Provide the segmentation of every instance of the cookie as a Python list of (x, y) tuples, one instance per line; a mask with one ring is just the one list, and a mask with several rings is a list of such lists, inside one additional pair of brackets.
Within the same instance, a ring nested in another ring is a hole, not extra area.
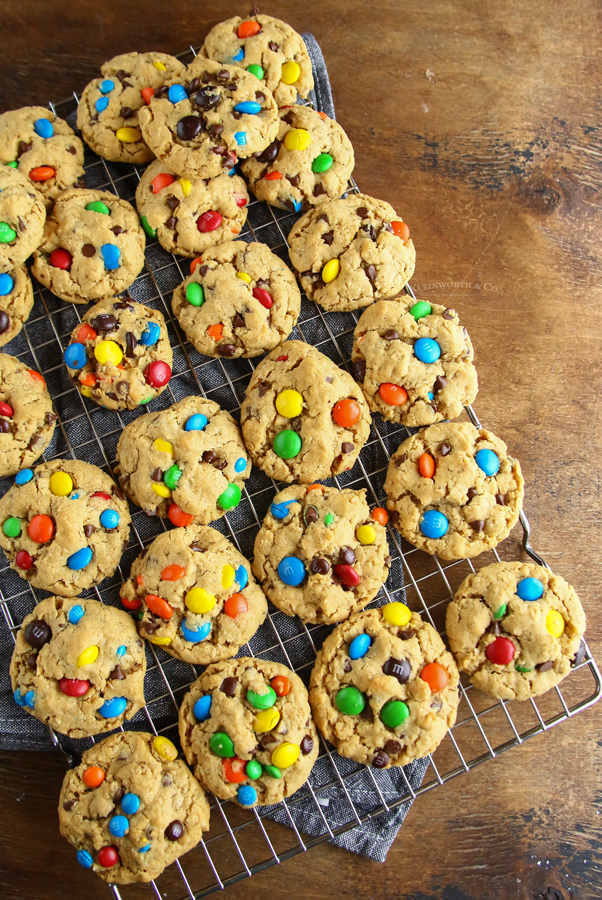
[(385, 528), (371, 515), (365, 496), (365, 491), (321, 486), (306, 487), (294, 485), (276, 494), (255, 541), (253, 571), (269, 599), (281, 610), (290, 616), (299, 615), (304, 622), (327, 624), (340, 622), (361, 609), (375, 597), (388, 575), (389, 553)]
[(335, 120), (306, 106), (296, 106), (279, 111), (280, 122), (277, 135), (266, 149), (241, 163), (241, 170), (252, 192), (257, 198), (277, 207), (295, 212), (308, 209), (330, 199), (338, 198), (345, 191), (354, 166), (354, 152), (350, 141), (343, 129)]
[(32, 274), (57, 297), (68, 302), (82, 303), (119, 294), (131, 285), (144, 266), (145, 236), (137, 215), (131, 204), (108, 192), (93, 190), (69, 190), (57, 199), (52, 213), (46, 221), (43, 240), (33, 259)]
[(238, 160), (263, 151), (276, 136), (278, 129), (278, 110), (271, 92), (251, 74), (236, 66), (225, 68), (219, 63), (198, 56), (180, 76), (169, 79), (163, 87), (156, 92), (149, 105), (140, 110), (139, 118), (143, 137), (156, 156), (185, 178), (210, 178), (232, 169)]
[(109, 476), (96, 466), (79, 460), (56, 459), (39, 465), (33, 470), (24, 468), (16, 474), (14, 486), (0, 499), (0, 545), (6, 554), (13, 569), (33, 586), (64, 597), (72, 597), (113, 575), (129, 538), (130, 513), (122, 493)]
[(209, 827), (209, 804), (202, 789), (182, 760), (177, 759), (177, 749), (168, 738), (143, 732), (116, 733), (96, 744), (84, 753), (80, 765), (66, 773), (61, 790), (58, 812), (61, 833), (77, 850), (77, 862), (111, 884), (146, 882), (158, 877), (167, 866), (197, 845)]
[(24, 323), (29, 317), (34, 301), (32, 283), (24, 264), (14, 267), (10, 267), (0, 274), (0, 347), (4, 346), (20, 333)]
[(372, 305), (364, 311), (355, 329), (352, 355), (354, 376), (360, 382), (370, 409), (381, 414), (384, 419), (410, 426), (423, 426), (458, 417), (466, 406), (473, 403), (478, 391), (477, 373), (473, 363), (474, 353), (471, 341), (455, 310), (423, 301), (415, 302), (409, 297), (408, 302), (383, 300)]
[(71, 339), (64, 352), (64, 361), (67, 366), (71, 380), (82, 394), (104, 407), (115, 410), (134, 409), (151, 401), (163, 392), (170, 380), (173, 357), (165, 321), (161, 312), (131, 299), (107, 298), (92, 306), (72, 332)]
[(16, 169), (6, 166), (0, 166), (0, 270), (4, 271), (22, 264), (42, 242), (46, 212), (44, 204), (40, 196), (34, 189), (26, 176), (19, 173)]
[(141, 635), (173, 656), (188, 662), (203, 665), (233, 656), (252, 638), (267, 614), (267, 604), (264, 594), (254, 580), (248, 563), (229, 541), (214, 529), (197, 525), (178, 528), (159, 535), (133, 563), (129, 580), (122, 585), (121, 596), (124, 606), (130, 610), (139, 610), (138, 629)]
[(310, 700), (315, 722), (324, 737), (335, 746), (341, 756), (378, 768), (401, 766), (434, 752), (456, 720), (459, 697), (458, 690), (459, 676), (455, 663), (436, 630), (403, 604), (395, 601), (380, 608), (355, 614), (335, 629), (326, 639), (317, 655), (310, 681)]
[(43, 377), (16, 358), (1, 352), (0, 357), (0, 477), (15, 474), (22, 468), (32, 465), (48, 446), (53, 436), (57, 417), (53, 410), (52, 402)]
[(295, 326), (299, 315), (301, 299), (294, 275), (277, 255), (263, 243), (238, 241), (220, 245), (203, 253), (202, 263), (195, 267), (192, 273), (174, 292), (172, 299), (172, 309), (188, 339), (200, 353), (210, 356), (231, 358), (254, 357), (271, 350), (287, 338)]
[(84, 150), (83, 143), (66, 121), (58, 117), (50, 109), (35, 106), (11, 110), (0, 115), (0, 162), (16, 168), (41, 198), (49, 211), (60, 193), (74, 187), (84, 187)]
[(296, 222), (288, 237), (290, 260), (299, 275), (301, 284), (307, 296), (329, 311), (349, 311), (368, 306), (376, 301), (400, 297), (415, 269), (415, 250), (409, 235), (409, 229), (389, 204), (363, 194), (351, 194), (345, 198), (324, 202), (318, 207), (309, 211)]
[(77, 124), (87, 144), (100, 156), (110, 161), (143, 164), (153, 159), (154, 155), (141, 136), (139, 124), (139, 110), (148, 104), (155, 91), (170, 78), (180, 76), (186, 67), (174, 57), (164, 53), (152, 52), (142, 53), (132, 52), (119, 55), (101, 65), (101, 77), (92, 80), (83, 91), (77, 111)]
[(221, 174), (211, 179), (195, 178), (180, 178), (160, 160), (156, 160), (146, 168), (136, 191), (136, 203), (143, 227), (150, 237), (157, 238), (166, 251), (184, 256), (197, 256), (216, 244), (234, 239), (241, 231), (246, 221), (249, 196), (243, 179), (236, 175)]
[(523, 501), (524, 483), (519, 462), (508, 455), (506, 444), (492, 433), (467, 423), (441, 423), (421, 430), (404, 441), (390, 460), (384, 488), (388, 497), (387, 506), (391, 513), (391, 521), (409, 543), (428, 553), (448, 560), (470, 558), (492, 548), (506, 538), (518, 520)]
[(300, 341), (289, 341), (275, 349), (256, 368), (249, 383), (241, 410), (242, 433), (245, 444), (254, 464), (275, 479), (287, 482), (297, 481), (306, 484), (329, 478), (351, 468), (369, 435), (371, 420), (367, 405), (362, 393), (349, 374), (316, 349)]
[(10, 668), (10, 673), (15, 702), (36, 718), (60, 733), (76, 739), (115, 730), (145, 705), (144, 682), (146, 663), (144, 646), (138, 635), (132, 618), (125, 612), (96, 601), (77, 598), (68, 601), (61, 597), (54, 596), (44, 600), (25, 618), (17, 635)]
[(187, 760), (201, 784), (218, 798), (235, 802), (246, 808), (274, 804), (290, 796), (305, 783), (318, 756), (319, 744), (309, 705), (307, 691), (301, 679), (287, 667), (279, 663), (247, 657), (243, 657), (210, 665), (184, 697), (179, 714), (180, 740)]
[(311, 62), (303, 39), (285, 22), (267, 15), (251, 15), (249, 19), (235, 17), (215, 25), (205, 39), (199, 55), (226, 65), (233, 64), (243, 67), (254, 75), (271, 90), (279, 107), (295, 103), (299, 97), (306, 98), (314, 85)]
[(585, 629), (585, 614), (574, 588), (550, 570), (531, 563), (511, 562), (497, 562), (469, 575), (461, 584), (447, 609), (446, 628), (451, 650), (456, 659), (460, 672), (466, 672), (475, 686), (495, 698), (523, 700), (540, 695), (562, 681), (574, 665), (583, 659), (585, 647), (581, 640)]
[(116, 474), (123, 489), (130, 499), (150, 515), (168, 516), (174, 525), (207, 524), (219, 518), (239, 504), (243, 487), (251, 468), (238, 426), (232, 416), (215, 402), (198, 396), (191, 396), (177, 402), (167, 409), (141, 416), (126, 426), (118, 441)]

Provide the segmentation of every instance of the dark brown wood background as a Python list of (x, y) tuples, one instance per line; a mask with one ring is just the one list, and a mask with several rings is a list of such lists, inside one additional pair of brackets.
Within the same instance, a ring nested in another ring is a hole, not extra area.
[[(469, 0), (369, 0), (269, 0), (261, 8), (318, 37), (329, 67), (338, 118), (355, 145), (357, 181), (365, 192), (387, 200), (409, 221), (417, 251), (416, 290), (424, 297), (458, 307), (475, 345), (481, 391), (476, 406), (483, 421), (501, 436), (521, 462), (527, 483), (526, 502), (538, 547), (553, 567), (577, 587), (587, 612), (589, 644), (602, 660), (600, 616), (600, 431), (602, 259), (600, 185), (602, 180), (600, 6), (595, 0), (512, 0), (503, 4)], [(549, 887), (580, 900), (602, 897), (600, 710), (598, 706), (418, 800), (383, 866), (326, 845), (231, 887), (231, 900), (325, 896), (457, 900), (555, 897)], [(173, 53), (198, 43), (218, 20), (249, 11), (245, 3), (190, 0), (49, 0), (0, 1), (0, 111), (60, 98), (84, 87), (104, 60), (122, 51), (158, 49)], [(72, 849), (58, 835), (56, 804), (64, 769), (58, 754), (0, 754), (1, 898), (109, 897), (107, 887), (75, 864)], [(509, 558), (520, 552), (512, 537), (503, 550)], [(124, 890), (125, 897), (148, 894)]]

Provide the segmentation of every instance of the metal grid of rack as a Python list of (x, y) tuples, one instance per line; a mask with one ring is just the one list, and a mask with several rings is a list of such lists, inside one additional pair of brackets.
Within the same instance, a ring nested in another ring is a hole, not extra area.
[[(147, 887), (125, 888), (124, 896), (150, 896), (195, 900), (390, 811), (567, 719), (596, 702), (602, 694), (602, 678), (588, 649), (584, 660), (563, 684), (537, 699), (522, 703), (494, 701), (463, 682), (457, 721), (435, 753), (429, 757), (421, 786), (414, 788), (407, 778), (393, 797), (378, 771), (343, 760), (322, 740), (320, 756), (305, 787), (276, 807), (246, 810), (211, 797), (211, 829), (203, 842)], [(64, 304), (39, 285), (35, 285), (35, 304), (28, 323), (6, 349), (44, 374), (59, 417), (53, 440), (43, 459), (70, 457), (86, 460), (112, 472), (118, 439), (125, 425), (148, 409), (114, 413), (85, 400), (69, 382), (61, 354), (79, 317), (80, 308)], [(171, 313), (170, 293), (188, 274), (189, 261), (171, 255), (148, 239), (145, 268), (129, 291), (132, 298), (160, 310), (165, 316), (174, 353), (173, 375), (167, 390), (152, 403), (155, 411), (191, 394), (200, 394), (218, 402), (236, 416), (256, 360), (209, 359), (200, 355), (185, 339)], [(446, 607), (462, 579), (474, 568), (472, 560), (444, 563), (408, 545), (390, 528), (391, 575), (373, 605), (403, 599), (442, 632)], [(182, 662), (147, 642), (148, 666), (145, 688), (147, 704), (126, 727), (168, 735), (177, 742), (177, 711), (183, 695), (202, 669)], [(308, 682), (315, 655), (330, 627), (305, 625), (270, 606), (267, 619), (240, 654), (282, 661)], [(355, 466), (329, 483), (366, 491), (370, 505), (381, 505), (388, 458), (409, 432), (403, 426), (387, 424), (374, 415), (372, 433)], [(325, 313), (303, 295), (300, 319), (291, 337), (311, 343), (341, 366), (348, 366), (358, 313)], [(212, 526), (230, 538), (245, 557), (251, 558), (255, 535), (277, 489), (277, 484), (254, 467), (240, 505)], [(297, 216), (252, 199), (246, 225), (237, 239), (263, 242), (286, 261), (287, 236)], [(132, 536), (116, 575), (85, 595), (119, 607), (119, 587), (140, 550), (167, 526), (137, 509), (132, 512)], [(22, 620), (45, 594), (33, 589), (3, 562), (0, 568), (0, 607), (13, 638)], [(141, 173), (137, 166), (109, 164), (86, 149), (86, 184), (132, 201)], [(537, 563), (546, 565), (529, 544), (530, 527), (522, 513), (523, 548)], [(77, 95), (50, 107), (64, 119), (75, 111)], [(51, 733), (55, 746), (68, 754), (91, 745), (91, 740), (74, 742), (71, 748)], [(479, 568), (500, 558), (495, 550), (478, 557)], [(312, 821), (311, 835), (304, 834), (298, 823), (301, 808), (304, 822)], [(472, 407), (465, 414), (476, 425), (480, 424)], [(120, 888), (110, 886), (115, 898), (121, 898)], [(3, 493), (10, 484), (6, 479), (0, 486)]]

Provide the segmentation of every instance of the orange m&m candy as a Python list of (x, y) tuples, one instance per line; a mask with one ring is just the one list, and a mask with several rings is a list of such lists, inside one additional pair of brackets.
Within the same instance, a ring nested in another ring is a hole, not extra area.
[(97, 333), (88, 323), (83, 323), (77, 333), (76, 340), (77, 342), (84, 343), (87, 341), (95, 339), (97, 337)]
[(85, 386), (90, 387), (94, 386), (97, 382), (97, 376), (93, 373), (88, 373), (82, 378), (80, 378), (80, 383)]
[(391, 223), (394, 234), (402, 239), (404, 242), (408, 240), (410, 236), (410, 230), (407, 224), (401, 221), (395, 221)]
[(231, 618), (235, 618), (239, 615), (246, 613), (248, 610), (248, 603), (245, 597), (240, 593), (235, 593), (224, 602), (224, 612)]
[(167, 601), (156, 595), (152, 594), (148, 594), (145, 599), (146, 604), (152, 613), (163, 619), (168, 620), (173, 616), (173, 609)]
[(153, 194), (157, 194), (165, 188), (174, 182), (174, 177), (167, 173), (160, 173), (151, 181), (151, 191)]
[(185, 527), (190, 524), (194, 520), (194, 516), (190, 514), (186, 514), (177, 504), (173, 503), (169, 506), (168, 516), (173, 525), (177, 527)]
[(449, 674), (445, 667), (438, 663), (430, 663), (425, 666), (420, 673), (420, 678), (428, 684), (432, 692), (438, 692), (444, 689), (449, 683), (450, 679)]
[(235, 757), (222, 759), (223, 770), (224, 776), (227, 781), (233, 783), (242, 783), (246, 781), (246, 777), (244, 769), (246, 764), (245, 761)]
[(389, 405), (398, 406), (404, 405), (408, 398), (407, 392), (404, 387), (397, 385), (388, 383), (380, 384), (379, 393), (382, 400)]
[(195, 270), (198, 266), (202, 264), (202, 257), (199, 256), (192, 260), (190, 264), (190, 273), (193, 274)]
[(47, 515), (35, 515), (29, 524), (28, 528), (28, 532), (31, 539), (38, 543), (45, 543), (51, 540), (54, 534), (54, 524), (51, 518)]
[(220, 323), (212, 325), (207, 328), (207, 335), (217, 341), (221, 340), (223, 332), (223, 324)]
[(386, 526), (389, 520), (389, 515), (386, 509), (380, 507), (376, 507), (372, 512), (372, 516), (375, 521), (384, 526)]
[(142, 601), (137, 597), (132, 599), (125, 597), (121, 596), (120, 598), (123, 606), (130, 611), (138, 610), (142, 605)]
[(261, 27), (258, 22), (251, 20), (245, 20), (240, 23), (237, 30), (237, 36), (241, 39), (245, 39), (253, 36), (257, 34), (261, 31)]
[(55, 169), (49, 166), (40, 166), (31, 170), (29, 174), (30, 179), (35, 182), (43, 182), (55, 176)]
[(154, 89), (150, 87), (146, 87), (141, 90), (141, 95), (148, 106), (151, 100), (154, 95)]
[(278, 171), (273, 171), (271, 172), (266, 174), (264, 177), (265, 180), (278, 180), (282, 179), (282, 173)]
[(185, 569), (183, 566), (176, 564), (170, 564), (162, 570), (161, 575), (161, 579), (167, 581), (175, 581), (180, 579), (185, 573)]
[(349, 428), (359, 420), (361, 412), (359, 405), (354, 399), (349, 398), (337, 402), (334, 406), (332, 411), (332, 415), (334, 422), (342, 427)]
[(83, 773), (82, 779), (87, 786), (93, 788), (99, 787), (105, 779), (105, 773), (103, 769), (97, 766), (90, 766)]
[(285, 676), (279, 675), (272, 679), (271, 685), (277, 696), (281, 697), (285, 696), (289, 693), (291, 689), (291, 685), (289, 679)]
[(45, 380), (41, 374), (34, 370), (29, 370), (29, 374), (37, 381), (41, 383), (44, 388), (46, 387), (46, 383)]
[(435, 462), (432, 456), (427, 453), (425, 453), (420, 456), (418, 464), (420, 473), (424, 478), (433, 478), (435, 471)]

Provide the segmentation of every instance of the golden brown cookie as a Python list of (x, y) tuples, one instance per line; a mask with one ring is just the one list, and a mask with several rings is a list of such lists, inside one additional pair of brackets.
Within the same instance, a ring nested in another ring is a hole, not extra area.
[(24, 323), (29, 317), (34, 301), (32, 284), (25, 264), (14, 267), (10, 267), (0, 273), (0, 347), (5, 345), (20, 333)]
[(0, 358), (0, 476), (12, 475), (33, 464), (48, 446), (53, 436), (57, 417), (54, 412), (51, 399), (42, 376), (14, 357), (2, 352)]
[(4, 271), (22, 264), (36, 249), (42, 243), (46, 213), (43, 199), (34, 189), (26, 176), (7, 166), (0, 166), (0, 269)]

